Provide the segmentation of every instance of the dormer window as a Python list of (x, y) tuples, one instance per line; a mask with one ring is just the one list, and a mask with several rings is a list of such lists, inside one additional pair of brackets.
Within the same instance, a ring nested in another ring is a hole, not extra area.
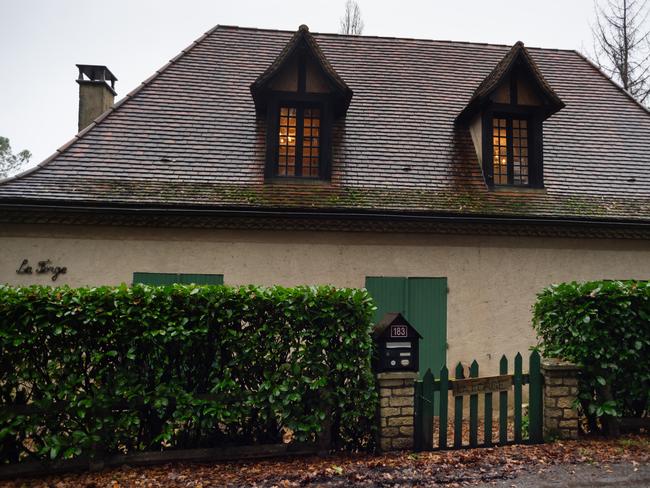
[(345, 115), (353, 93), (330, 65), (306, 26), (301, 26), (274, 62), (250, 87), (258, 114), (266, 117), (267, 140), (265, 176), (267, 180), (284, 179), (316, 179), (329, 180), (331, 176), (331, 130), (334, 119)]
[(468, 126), (487, 185), (491, 188), (514, 187), (543, 188), (543, 121), (565, 106), (548, 84), (522, 43), (517, 42), (478, 87), (468, 104), (457, 118), (457, 123)]
[(318, 106), (298, 105), (296, 106), (280, 106), (279, 110), (278, 133), (278, 147), (276, 175), (282, 177), (309, 177), (318, 178), (320, 174), (321, 136), (320, 138), (321, 124), (321, 110)]
[(493, 179), (495, 185), (505, 185), (528, 186), (530, 181), (529, 176), (529, 142), (528, 119), (503, 115), (505, 116), (494, 116), (492, 120)]

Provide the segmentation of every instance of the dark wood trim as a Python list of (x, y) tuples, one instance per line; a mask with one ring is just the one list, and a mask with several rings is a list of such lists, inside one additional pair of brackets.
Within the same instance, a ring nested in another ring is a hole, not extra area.
[(531, 186), (535, 188), (544, 188), (544, 179), (543, 144), (543, 120), (538, 114), (530, 118), (531, 130), (529, 133), (529, 156), (533, 157), (534, 164), (529, 164), (530, 175), (532, 175)]
[(305, 104), (296, 104), (296, 143), (295, 177), (302, 177), (303, 150), (304, 148), (304, 116)]
[(492, 103), (491, 106), (492, 111), (499, 113), (506, 113), (512, 115), (519, 115), (531, 117), (539, 114), (543, 112), (543, 107), (537, 106), (532, 106), (516, 105), (497, 103)]
[(514, 105), (518, 105), (518, 98), (517, 77), (517, 73), (516, 69), (511, 71), (509, 91), (510, 95), (510, 104)]
[(297, 72), (298, 79), (297, 83), (298, 89), (298, 93), (302, 95), (306, 94), (306, 58), (304, 52), (301, 52), (298, 57), (298, 74)]
[[(505, 118), (507, 122), (508, 174), (508, 186), (519, 187), (544, 188), (543, 175), (543, 108), (537, 107), (527, 107), (505, 104), (493, 103), (483, 111), (483, 146), (484, 172), (488, 186), (495, 187), (493, 172), (492, 143), (493, 137), (493, 118)], [(528, 124), (528, 185), (514, 185), (512, 137), (512, 118), (527, 120)], [(489, 170), (485, 167), (487, 162)]]
[(331, 138), (333, 122), (333, 114), (331, 104), (321, 104), (321, 120), (320, 137), (319, 160), (319, 173), (320, 179), (328, 181), (331, 180), (331, 169), (332, 147), (332, 142)]
[(482, 159), (483, 173), (486, 180), (486, 184), (491, 187), (494, 183), (493, 166), (493, 130), (492, 113), (490, 109), (487, 109), (482, 112), (481, 118), (482, 130), (482, 139), (483, 155)]
[[(501, 118), (505, 118), (506, 122), (506, 135), (507, 169), (507, 177), (508, 185), (514, 186), (514, 166), (513, 162), (514, 158), (513, 151), (513, 143), (512, 116), (495, 115), (495, 117)], [(530, 166), (530, 158), (529, 160), (529, 168)], [(522, 186), (521, 184), (516, 186)]]
[(332, 101), (332, 97), (330, 94), (322, 93), (307, 93), (301, 94), (297, 92), (276, 91), (273, 94), (272, 98), (278, 100), (282, 100), (290, 102), (298, 102), (321, 103), (328, 103)]
[(266, 158), (264, 175), (266, 179), (273, 178), (275, 171), (275, 163), (278, 152), (278, 140), (279, 106), (279, 102), (276, 98), (272, 98), (269, 102), (266, 115)]

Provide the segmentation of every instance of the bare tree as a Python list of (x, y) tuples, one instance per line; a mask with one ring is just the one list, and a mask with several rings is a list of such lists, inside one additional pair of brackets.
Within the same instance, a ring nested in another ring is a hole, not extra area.
[(31, 157), (31, 153), (27, 150), (23, 150), (17, 154), (13, 154), (9, 139), (0, 136), (0, 179), (7, 177), (10, 174), (15, 172), (28, 162)]
[(340, 20), (340, 28), (339, 33), (349, 35), (361, 35), (363, 31), (364, 25), (361, 15), (361, 11), (357, 2), (353, 0), (347, 0), (345, 7), (345, 14)]
[(592, 28), (594, 39), (594, 51), (596, 64), (641, 103), (650, 104), (650, 27), (647, 23), (650, 12), (648, 8), (648, 0), (606, 0), (604, 7), (595, 2), (597, 18), (596, 23)]

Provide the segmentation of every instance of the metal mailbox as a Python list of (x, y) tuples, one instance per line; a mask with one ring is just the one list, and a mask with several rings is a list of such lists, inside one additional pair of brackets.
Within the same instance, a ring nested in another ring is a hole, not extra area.
[(412, 325), (399, 313), (386, 313), (375, 326), (373, 332), (373, 336), (377, 346), (377, 353), (375, 363), (376, 372), (405, 371), (419, 371), (419, 341), (422, 337)]

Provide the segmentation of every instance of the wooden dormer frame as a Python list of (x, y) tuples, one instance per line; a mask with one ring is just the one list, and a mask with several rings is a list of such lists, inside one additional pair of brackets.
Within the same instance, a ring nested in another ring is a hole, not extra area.
[[(497, 187), (494, 176), (493, 145), (493, 121), (495, 117), (518, 120), (523, 119), (527, 121), (528, 143), (528, 184), (514, 184), (510, 173), (507, 186), (522, 186), (534, 188), (543, 188), (544, 184), (543, 173), (543, 121), (566, 106), (545, 79), (522, 42), (517, 42), (486, 78), (480, 84), (465, 107), (456, 119), (456, 125), (467, 126), (480, 119), (481, 137), (479, 152), (483, 174), (487, 185), (491, 188)], [(518, 87), (523, 82), (537, 102), (533, 104), (521, 103)], [(508, 129), (508, 168), (513, 164), (511, 129)], [(504, 87), (507, 82), (507, 101), (500, 100), (495, 94)]]
[[(331, 132), (334, 119), (346, 115), (353, 93), (327, 60), (306, 25), (301, 25), (275, 61), (258, 78), (250, 87), (257, 113), (266, 119), (266, 150), (265, 179), (318, 180), (331, 180)], [(297, 115), (295, 154), (295, 174), (290, 176), (279, 175), (279, 120), (281, 107), (291, 107), (296, 109)], [(302, 116), (304, 110), (309, 107), (319, 108), (320, 114), (318, 176), (304, 174), (303, 167), (305, 146), (303, 137)], [(308, 91), (308, 65), (316, 69), (321, 80), (328, 89), (319, 91)], [(297, 68), (295, 84), (295, 90), (279, 89), (275, 82), (294, 67)]]

